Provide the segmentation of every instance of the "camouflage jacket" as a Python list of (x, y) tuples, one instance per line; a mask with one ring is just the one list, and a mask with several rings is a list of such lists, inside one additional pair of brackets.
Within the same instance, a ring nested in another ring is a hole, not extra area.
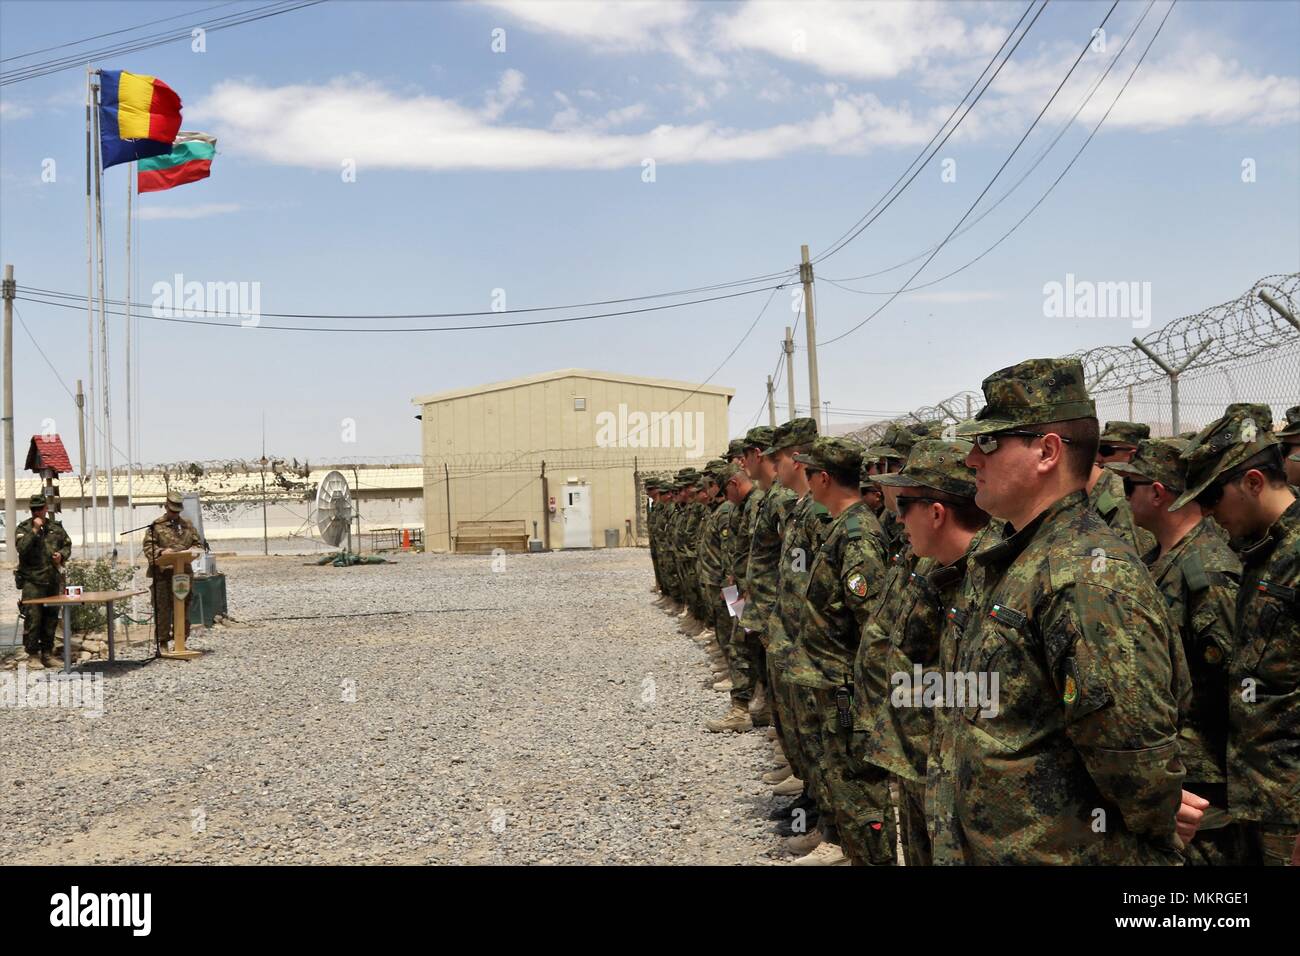
[(1288, 508), (1260, 542), (1239, 551), (1244, 567), (1236, 612), (1237, 630), (1236, 652), (1229, 668), (1229, 735), (1227, 753), (1228, 796), (1231, 814), (1237, 819), (1294, 826), (1300, 822), (1300, 499)]
[(21, 588), (23, 581), (52, 586), (58, 579), (60, 570), (53, 557), (57, 552), (65, 564), (71, 554), (71, 540), (60, 522), (47, 513), (42, 530), (38, 531), (33, 527), (33, 519), (29, 518), (18, 524), (15, 534), (15, 543), (18, 555), (18, 565), (15, 571), (16, 585)]
[(797, 499), (783, 528), (776, 603), (768, 622), (767, 653), (773, 666), (784, 672), (787, 665), (787, 658), (795, 639), (813, 556), (822, 543), (831, 519), (827, 508), (818, 504), (808, 493)]
[(680, 571), (684, 574), (694, 576), (696, 565), (699, 526), (707, 513), (707, 507), (698, 502), (691, 502), (683, 507), (683, 513), (676, 526), (674, 544)]
[(746, 588), (748, 599), (740, 621), (743, 627), (760, 635), (760, 640), (766, 642), (766, 631), (769, 619), (775, 607), (781, 551), (781, 526), (782, 514), (786, 501), (793, 503), (795, 494), (775, 480), (763, 497), (754, 516), (754, 524), (751, 540)]
[(860, 498), (832, 519), (812, 561), (800, 617), (785, 672), (786, 680), (801, 686), (828, 689), (851, 683), (860, 634), (871, 606), (877, 601), (885, 578), (883, 536), (878, 522)]
[(1170, 621), (1180, 633), (1191, 678), (1191, 695), (1180, 729), (1180, 750), (1189, 783), (1223, 783), (1227, 740), (1227, 669), (1232, 657), (1235, 640), (1235, 605), (1238, 593), (1241, 564), (1217, 531), (1212, 518), (1204, 517), (1162, 558), (1158, 546), (1142, 558), (1168, 605)]
[(154, 562), (165, 549), (178, 550), (198, 547), (202, 547), (202, 542), (194, 526), (180, 514), (173, 515), (169, 513), (161, 516), (148, 526), (141, 546), (148, 563), (146, 575), (151, 578), (155, 576)]
[[(973, 544), (964, 586), (941, 636), (940, 671), (967, 692), (964, 700), (954, 693), (937, 712), (927, 770), (927, 811), (935, 863), (1017, 864), (1178, 863), (1181, 858), (1173, 825), (1185, 774), (1178, 755), (1178, 699), (1189, 683), (1180, 642), (1169, 623), (1164, 603), (1138, 556), (1099, 518), (1081, 489), (1062, 498), (1016, 533), (1000, 522), (990, 525)], [(982, 696), (971, 684), (986, 681)]]
[(1116, 534), (1125, 540), (1141, 556), (1157, 545), (1154, 536), (1149, 532), (1137, 526), (1127, 499), (1124, 493), (1122, 476), (1108, 469), (1102, 469), (1103, 474), (1088, 496), (1089, 502)]
[(910, 549), (894, 558), (887, 590), (864, 627), (854, 673), (855, 728), (865, 730), (864, 759), (910, 781), (923, 783), (934, 723), (934, 702), (924, 696), (926, 675), (938, 672), (940, 636), (964, 580), (969, 553), (950, 565), (940, 566), (931, 558), (911, 560)]
[(891, 558), (906, 549), (908, 545), (904, 527), (898, 517), (887, 507), (883, 507), (877, 517), (882, 530), (884, 543), (887, 550), (887, 556)]
[[(730, 502), (723, 500), (708, 507), (709, 511), (701, 525), (698, 554), (700, 583), (708, 586), (715, 591), (722, 586), (725, 575), (723, 547), (725, 542), (724, 534), (730, 526), (730, 515), (733, 508)], [(716, 600), (718, 595), (712, 594), (710, 600)]]
[(729, 515), (729, 525), (724, 547), (724, 562), (728, 583), (736, 584), (739, 590), (743, 591), (748, 562), (751, 531), (752, 512), (763, 493), (755, 485), (741, 502), (733, 505)]

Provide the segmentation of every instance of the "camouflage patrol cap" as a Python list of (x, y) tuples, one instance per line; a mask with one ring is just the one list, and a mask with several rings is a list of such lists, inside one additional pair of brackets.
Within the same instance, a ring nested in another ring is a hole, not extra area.
[(48, 503), (46, 497), (42, 494), (35, 494), (30, 497), (29, 504), (29, 508), (33, 510), (47, 507)]
[(175, 512), (179, 512), (183, 510), (183, 499), (180, 493), (176, 491), (168, 491), (165, 501), (165, 507), (168, 511)]
[(1182, 452), (1187, 449), (1190, 443), (1182, 438), (1150, 438), (1141, 440), (1132, 459), (1128, 462), (1109, 462), (1105, 467), (1125, 477), (1137, 478), (1160, 483), (1172, 492), (1181, 493), (1185, 488), (1185, 468), (1180, 457)]
[(1194, 429), (1178, 433), (1178, 438), (1189, 442), (1196, 437), (1198, 431)]
[(909, 428), (895, 424), (891, 424), (886, 428), (879, 445), (869, 446), (864, 452), (864, 457), (877, 461), (882, 458), (894, 458), (904, 461), (920, 436)]
[(740, 468), (732, 462), (728, 461), (722, 463), (716, 468), (712, 469), (710, 473), (721, 489), (725, 490), (726, 485), (731, 479), (741, 472)]
[(859, 486), (860, 490), (876, 487), (872, 480), (873, 476), (868, 473), (871, 466), (875, 464), (878, 459), (874, 456), (870, 456), (866, 453), (870, 449), (864, 449), (864, 453), (861, 461), (859, 472)]
[(1148, 424), (1124, 421), (1108, 421), (1105, 425), (1100, 436), (1100, 443), (1116, 443), (1136, 446), (1144, 439), (1150, 438), (1150, 428)]
[(777, 427), (773, 436), (772, 443), (761, 452), (765, 455), (771, 455), (777, 451), (800, 445), (807, 446), (811, 445), (818, 436), (817, 422), (811, 418), (805, 417), (793, 419)]
[(941, 438), (944, 430), (945, 424), (942, 419), (933, 419), (928, 421), (912, 423), (907, 429), (920, 439), (930, 438), (931, 439)]
[(826, 471), (845, 472), (856, 474), (860, 472), (862, 456), (862, 446), (843, 438), (831, 437), (817, 437), (806, 452), (794, 455), (794, 460), (814, 469)]
[(756, 426), (748, 431), (744, 437), (743, 442), (745, 449), (755, 448), (761, 450), (769, 446), (772, 441), (775, 429), (771, 426)]
[(964, 463), (973, 446), (970, 442), (962, 440), (948, 441), (924, 438), (913, 447), (900, 473), (873, 476), (870, 481), (891, 487), (925, 488), (962, 498), (974, 499), (976, 493), (975, 472)]
[(716, 458), (708, 461), (701, 471), (701, 475), (702, 483), (713, 481), (721, 483), (717, 476), (720, 469), (724, 468), (729, 463), (721, 458)]
[(692, 487), (699, 485), (701, 480), (701, 475), (696, 469), (687, 467), (679, 470), (675, 475), (677, 487), (677, 490), (686, 490)]
[(959, 437), (968, 437), (1016, 429), (1021, 426), (1096, 417), (1095, 405), (1085, 386), (1082, 364), (1077, 358), (1041, 358), (1027, 360), (997, 371), (983, 380), (982, 389), (987, 403), (972, 420), (962, 423), (957, 431)]
[(744, 456), (745, 441), (742, 437), (730, 441), (727, 450), (723, 457), (729, 460), (735, 458)]
[(1177, 510), (1193, 500), (1220, 476), (1234, 469), (1261, 452), (1280, 443), (1272, 430), (1272, 414), (1267, 404), (1235, 403), (1227, 407), (1224, 415), (1201, 430), (1182, 453), (1181, 457), (1186, 473), (1186, 490), (1170, 507), (1170, 511)]
[(1287, 437), (1300, 436), (1300, 405), (1290, 407), (1285, 413), (1286, 421), (1284, 425), (1280, 423), (1274, 434), (1280, 437)]

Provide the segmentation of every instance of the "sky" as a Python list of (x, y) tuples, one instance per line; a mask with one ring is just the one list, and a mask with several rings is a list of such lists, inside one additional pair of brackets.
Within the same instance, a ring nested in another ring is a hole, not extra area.
[[(1130, 340), (1132, 317), (1053, 317), (1045, 307), (1045, 286), (1068, 280), (1149, 283), (1151, 328), (1241, 294), (1262, 276), (1300, 267), (1300, 3), (1121, 1), (1097, 35), (1110, 2), (1051, 2), (953, 135), (879, 217), (849, 243), (835, 247), (920, 155), (1022, 17), (1025, 3), (617, 2), (354, 3), (335, 0), (202, 37), (93, 61), (96, 67), (157, 75), (183, 97), (184, 127), (218, 137), (211, 179), (139, 197), (132, 300), (149, 304), (175, 278), (256, 287), (263, 316), (256, 325), (223, 318), (224, 328), (140, 318), (133, 345), (140, 366), (138, 462), (258, 457), (264, 432), (269, 454), (319, 461), (410, 460), (420, 452), (415, 396), (573, 366), (734, 387), (730, 434), (765, 420), (765, 379), (778, 365), (784, 328), (797, 322), (798, 288), (766, 289), (784, 279), (681, 297), (575, 310), (493, 313), (652, 295), (794, 270), (805, 243), (815, 259), (817, 339), (821, 392), (836, 425), (929, 405), (1020, 359)], [(85, 296), (84, 66), (0, 87), (0, 258), (25, 286)], [(1, 2), (0, 51), (4, 70), (100, 48), (116, 38), (27, 54), (170, 16), (176, 18), (120, 37), (187, 26), (263, 4)], [(17, 443), (53, 422), (75, 455), (75, 406), (65, 389), (88, 377), (86, 312), (20, 300), (14, 340)], [(121, 299), (125, 288), (125, 166), (103, 173), (107, 295)], [(490, 325), (640, 308), (741, 291), (743, 295), (676, 308), (567, 323), (436, 332), (326, 332), (322, 329)], [(109, 315), (114, 445), (125, 449), (125, 320)], [(963, 272), (926, 286), (983, 254), (1040, 200), (1105, 113), (1167, 12), (1150, 52), (1078, 161), (1021, 227)], [(900, 287), (991, 183), (974, 219), (1015, 186), (1001, 203), (942, 247), (909, 289), (848, 335)], [(423, 320), (288, 320), (265, 315), (466, 313), (483, 315)], [(794, 366), (798, 403), (807, 413), (807, 354), (800, 320)], [(997, 174), (1085, 47), (1088, 51), (1001, 174)], [(1133, 41), (1085, 101), (1130, 34)], [(273, 324), (311, 325), (311, 332), (275, 331)], [(781, 377), (777, 420), (789, 417)]]

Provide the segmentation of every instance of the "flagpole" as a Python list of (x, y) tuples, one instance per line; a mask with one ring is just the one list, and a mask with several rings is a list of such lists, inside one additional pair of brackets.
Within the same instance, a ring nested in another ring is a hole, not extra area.
[[(108, 556), (111, 564), (115, 564), (116, 554), (114, 482), (109, 351), (106, 312), (105, 246), (103, 228), (101, 150), (95, 150), (95, 215), (98, 238), (98, 281), (100, 321), (100, 356), (102, 372), (101, 399), (105, 428), (104, 433), (106, 468), (106, 497), (108, 513)], [(99, 109), (94, 110), (97, 133), (99, 125)], [(100, 104), (96, 90), (96, 108)]]
[[(88, 63), (86, 81), (86, 239), (88, 351), (88, 378), (91, 419), (92, 424), (89, 463), (91, 494), (91, 525), (94, 543), (87, 549), (87, 542), (83, 541), (83, 549), (89, 550), (97, 559), (100, 555), (99, 544), (98, 477), (96, 449), (97, 445), (98, 413), (95, 366), (94, 305), (94, 283), (93, 260), (94, 241), (92, 211), (92, 171), (93, 129), (96, 122), (93, 112), (92, 76), (97, 72)], [(83, 494), (83, 510), (86, 502)]]
[[(126, 241), (125, 251), (126, 267), (125, 319), (125, 376), (126, 386), (127, 472), (128, 524), (135, 528), (133, 488), (132, 398), (131, 375), (131, 332), (132, 246), (131, 242), (133, 222), (133, 190), (136, 166), (130, 162), (127, 166)], [(134, 570), (135, 551), (133, 535), (128, 535), (128, 558), (130, 565)]]

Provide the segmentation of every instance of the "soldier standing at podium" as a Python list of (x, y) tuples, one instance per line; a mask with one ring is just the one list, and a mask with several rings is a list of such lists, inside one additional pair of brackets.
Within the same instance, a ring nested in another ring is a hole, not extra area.
[[(151, 595), (156, 639), (160, 650), (165, 649), (167, 641), (172, 638), (173, 595), (172, 591), (173, 571), (155, 564), (159, 555), (204, 546), (196, 529), (182, 514), (183, 501), (180, 493), (172, 491), (167, 494), (164, 514), (151, 523), (145, 534), (142, 547), (148, 563), (147, 576), (152, 579)], [(185, 602), (184, 634), (188, 639), (189, 631), (188, 615), (190, 599), (187, 595)]]

